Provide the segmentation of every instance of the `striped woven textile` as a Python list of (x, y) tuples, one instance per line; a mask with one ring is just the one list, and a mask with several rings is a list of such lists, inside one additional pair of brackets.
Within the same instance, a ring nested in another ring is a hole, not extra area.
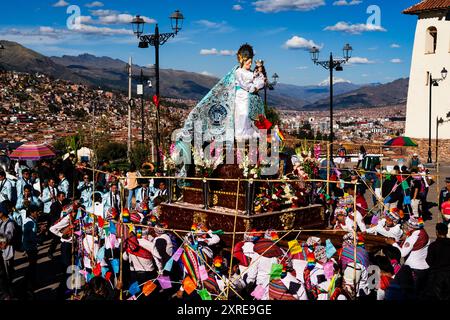
[[(347, 264), (355, 262), (354, 261), (354, 247), (352, 246), (347, 246), (342, 249), (341, 257), (340, 257), (342, 268), (344, 271), (347, 265)], [(368, 254), (366, 250), (360, 247), (357, 247), (356, 252), (356, 262), (362, 265), (367, 268), (369, 265), (369, 258)]]
[(217, 295), (220, 293), (220, 289), (218, 284), (214, 276), (215, 275), (210, 274), (208, 278), (209, 279), (204, 280), (203, 283), (204, 287), (208, 290), (208, 292), (212, 294)]
[(10, 158), (18, 160), (40, 160), (46, 158), (51, 158), (56, 156), (55, 152), (50, 147), (45, 144), (26, 143), (19, 147), (11, 153)]
[(283, 283), (280, 278), (276, 280), (271, 280), (270, 284), (269, 285), (269, 299), (272, 300), (297, 300), (292, 294), (288, 293), (288, 289)]
[(268, 258), (278, 257), (282, 255), (283, 255), (283, 253), (281, 249), (271, 240), (267, 239), (260, 239), (255, 243), (254, 248), (254, 252), (258, 253), (258, 254)]
[(188, 274), (194, 281), (198, 283), (199, 275), (199, 266), (196, 254), (196, 252), (191, 248), (187, 245), (184, 245), (184, 250), (181, 256), (181, 259), (182, 263), (186, 270)]

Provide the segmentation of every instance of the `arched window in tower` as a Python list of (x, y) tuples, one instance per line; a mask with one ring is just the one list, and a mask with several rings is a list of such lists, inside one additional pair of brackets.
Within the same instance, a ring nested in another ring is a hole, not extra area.
[(433, 54), (436, 52), (437, 44), (437, 31), (436, 27), (430, 27), (427, 29), (426, 38), (426, 54)]

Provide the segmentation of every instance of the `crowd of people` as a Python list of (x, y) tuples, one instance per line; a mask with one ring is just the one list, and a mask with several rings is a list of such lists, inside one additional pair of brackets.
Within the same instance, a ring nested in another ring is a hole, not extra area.
[[(447, 237), (450, 202), (450, 177), (439, 195), (439, 207), (445, 222), (436, 225), (436, 241), (432, 242), (423, 225), (431, 216), (427, 193), (432, 181), (420, 163), (409, 168), (396, 166), (389, 172), (383, 172), (378, 163), (371, 171), (334, 169), (330, 179), (336, 181), (326, 194), (325, 183), (314, 183), (311, 195), (314, 203), (325, 205), (330, 228), (342, 231), (343, 237), (339, 244), (311, 236), (305, 242), (294, 240), (284, 243), (279, 241), (282, 235), (273, 230), (248, 230), (243, 240), (230, 249), (224, 243), (221, 230), (211, 230), (204, 224), (194, 224), (189, 232), (180, 234), (171, 230), (176, 228), (159, 219), (160, 203), (167, 200), (168, 190), (164, 179), (145, 179), (132, 164), (125, 173), (104, 161), (94, 172), (86, 161), (75, 162), (75, 156), (71, 155), (65, 160), (41, 161), (33, 169), (20, 162), (15, 165), (15, 173), (0, 171), (0, 241), (1, 257), (0, 294), (2, 299), (14, 299), (15, 251), (24, 252), (28, 263), (24, 280), (31, 299), (37, 286), (39, 249), (44, 240), (51, 241), (47, 256), (61, 265), (62, 275), (59, 279), (58, 299), (74, 298), (89, 300), (128, 299), (168, 300), (173, 299), (196, 300), (224, 299), (291, 300), (364, 300), (450, 299), (450, 243)], [(367, 251), (364, 242), (368, 234), (384, 237), (384, 244), (376, 250)], [(76, 266), (77, 285), (68, 286), (67, 267)], [(368, 198), (374, 201), (369, 210)]]

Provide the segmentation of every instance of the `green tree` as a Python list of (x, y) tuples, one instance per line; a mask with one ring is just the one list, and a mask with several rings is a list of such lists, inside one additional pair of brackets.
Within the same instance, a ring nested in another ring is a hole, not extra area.
[(278, 112), (275, 108), (269, 107), (268, 106), (266, 113), (266, 118), (274, 125), (279, 125), (280, 123), (280, 116)]
[(136, 143), (132, 148), (130, 157), (132, 162), (137, 168), (141, 168), (143, 163), (149, 161), (151, 151), (150, 150), (149, 146), (141, 143)]
[(127, 154), (127, 145), (125, 144), (120, 143), (116, 142), (105, 142), (107, 143), (102, 143), (98, 145), (97, 152), (97, 156), (99, 160), (107, 160), (111, 161), (126, 158)]

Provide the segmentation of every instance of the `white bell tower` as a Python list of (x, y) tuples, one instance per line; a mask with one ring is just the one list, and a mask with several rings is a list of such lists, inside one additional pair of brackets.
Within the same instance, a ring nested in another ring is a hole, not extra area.
[[(409, 83), (405, 136), (422, 139), (429, 138), (430, 96), (430, 86), (431, 84), (431, 138), (436, 139), (436, 129), (437, 117), (447, 120), (447, 115), (450, 111), (450, 75), (444, 80), (439, 80), (446, 76), (445, 70), (450, 71), (450, 0), (423, 0), (423, 1), (405, 10), (403, 14), (417, 15), (418, 19), (415, 36)], [(450, 122), (444, 122), (439, 128), (439, 139), (450, 139)], [(430, 73), (433, 80), (438, 80), (430, 83)]]

